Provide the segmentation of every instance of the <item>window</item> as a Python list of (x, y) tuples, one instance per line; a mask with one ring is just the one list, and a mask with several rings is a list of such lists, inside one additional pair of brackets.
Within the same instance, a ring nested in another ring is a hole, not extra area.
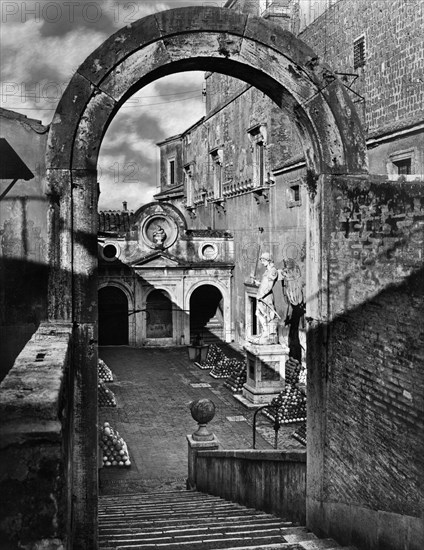
[(216, 148), (210, 151), (212, 163), (213, 177), (213, 195), (214, 199), (222, 199), (222, 188), (223, 156), (223, 150), (220, 148)]
[(188, 207), (194, 206), (193, 205), (193, 163), (189, 163), (184, 166), (184, 171), (186, 187), (186, 203)]
[(300, 184), (294, 183), (287, 190), (287, 207), (290, 208), (301, 205), (301, 201)]
[(265, 170), (264, 161), (265, 157), (264, 152), (264, 145), (263, 141), (257, 141), (255, 147), (255, 173), (254, 177), (257, 186), (262, 187), (265, 182)]
[(265, 165), (265, 158), (266, 160), (265, 150), (267, 142), (267, 131), (266, 124), (256, 124), (247, 130), (250, 142), (251, 142), (251, 148), (253, 156), (253, 181), (255, 187), (263, 187), (265, 184), (265, 176), (266, 172)]
[(356, 69), (365, 65), (365, 38), (366, 37), (362, 36), (361, 37), (354, 41), (354, 69)]
[(387, 172), (389, 175), (396, 176), (403, 175), (405, 176), (413, 174), (418, 173), (419, 168), (416, 164), (416, 160), (419, 152), (415, 149), (404, 150), (398, 151), (389, 155), (387, 162)]
[(176, 181), (175, 172), (175, 158), (171, 159), (168, 159), (168, 166), (167, 181), (168, 185), (174, 185)]
[(411, 173), (411, 158), (406, 158), (408, 159), (405, 159), (393, 162), (393, 163), (397, 169), (397, 174), (402, 175), (410, 175)]
[(257, 327), (257, 318), (256, 314), (257, 304), (257, 299), (254, 297), (249, 297), (250, 307), (250, 335), (253, 336), (257, 335), (258, 332)]

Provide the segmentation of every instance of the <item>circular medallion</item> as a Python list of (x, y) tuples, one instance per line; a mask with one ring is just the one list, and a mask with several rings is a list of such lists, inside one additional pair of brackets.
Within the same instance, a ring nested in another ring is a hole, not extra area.
[(151, 249), (163, 250), (173, 245), (178, 236), (178, 227), (173, 219), (162, 214), (153, 214), (144, 220), (141, 229), (141, 234), (144, 241)]

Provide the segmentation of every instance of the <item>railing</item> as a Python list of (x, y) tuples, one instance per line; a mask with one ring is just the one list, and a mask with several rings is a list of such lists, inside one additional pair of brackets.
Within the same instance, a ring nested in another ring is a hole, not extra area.
[(221, 450), (203, 451), (199, 449), (195, 456), (195, 485), (197, 490), (222, 497), (235, 502), (267, 512), (297, 523), (304, 524), (306, 520), (306, 451), (286, 452), (282, 451), (234, 450)]
[(34, 548), (48, 543), (50, 548), (65, 548), (68, 543), (70, 488), (71, 484), (68, 475), (70, 405), (68, 383), (72, 326), (68, 324), (57, 324), (43, 323), (26, 345), (16, 360), (14, 366), (0, 385), (0, 462), (2, 466), (2, 475), (0, 481), (0, 514), (2, 521), (0, 528), (0, 539), (8, 548), (23, 547)]

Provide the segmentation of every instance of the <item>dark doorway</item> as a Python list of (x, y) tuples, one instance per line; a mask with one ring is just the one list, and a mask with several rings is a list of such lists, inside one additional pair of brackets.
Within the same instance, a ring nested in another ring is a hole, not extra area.
[(194, 290), (190, 298), (190, 335), (192, 340), (199, 336), (207, 343), (218, 341), (224, 339), (224, 323), (223, 298), (219, 289), (215, 286), (206, 284), (201, 286)]
[(99, 290), (98, 295), (99, 337), (99, 345), (128, 345), (128, 301), (124, 292), (118, 288), (113, 286), (107, 286)]
[(148, 295), (146, 303), (146, 338), (172, 338), (172, 303), (167, 293), (162, 290), (154, 290)]

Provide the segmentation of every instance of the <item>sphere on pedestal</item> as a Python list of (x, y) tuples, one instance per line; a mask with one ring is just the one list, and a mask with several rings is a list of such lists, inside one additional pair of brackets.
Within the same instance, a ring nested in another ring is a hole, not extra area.
[(216, 408), (214, 403), (209, 399), (205, 398), (201, 398), (194, 401), (190, 404), (190, 408), (191, 414), (194, 420), (200, 424), (206, 424), (211, 421), (214, 417)]
[(215, 404), (209, 399), (203, 398), (195, 401), (190, 404), (191, 415), (196, 422), (198, 422), (198, 430), (192, 434), (192, 438), (197, 441), (210, 441), (214, 440), (214, 435), (208, 431), (206, 426), (213, 418), (215, 414)]

